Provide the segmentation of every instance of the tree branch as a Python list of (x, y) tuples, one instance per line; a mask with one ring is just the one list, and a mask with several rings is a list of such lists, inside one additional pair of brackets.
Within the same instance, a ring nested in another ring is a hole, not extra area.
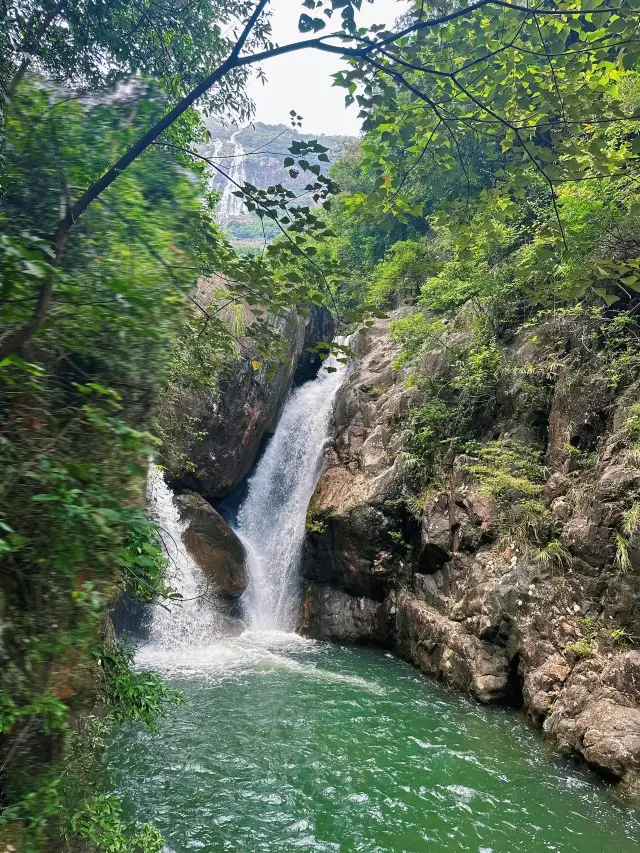
[[(370, 54), (407, 36), (472, 14), (488, 6), (509, 9), (530, 16), (535, 14), (549, 16), (572, 17), (588, 14), (592, 15), (609, 14), (613, 11), (610, 7), (590, 10), (535, 9), (502, 0), (481, 0), (446, 14), (431, 18), (421, 18), (402, 30), (363, 48), (348, 47), (343, 43), (354, 40), (352, 36), (344, 32), (295, 42), (244, 56), (240, 55), (261, 14), (271, 0), (258, 0), (256, 5), (233, 49), (225, 61), (185, 96), (136, 142), (98, 179), (83, 193), (57, 225), (51, 244), (54, 259), (52, 267), (59, 267), (70, 233), (76, 222), (88, 208), (120, 175), (130, 165), (203, 95), (235, 69), (254, 65), (262, 61), (298, 51), (312, 49), (367, 61), (388, 73), (387, 69), (371, 60)], [(53, 292), (55, 275), (52, 271), (42, 284), (32, 315), (21, 327), (8, 334), (0, 343), (0, 361), (17, 350), (38, 331), (46, 318)], [(517, 127), (491, 111), (491, 108), (475, 99), (453, 75), (452, 82), (484, 111), (512, 130), (538, 169), (548, 179), (542, 168), (530, 154)], [(411, 86), (402, 75), (396, 75), (407, 88), (429, 104), (451, 133), (446, 121), (438, 111), (438, 106), (422, 92)], [(42, 34), (64, 7), (66, 0), (59, 0), (37, 30)], [(341, 39), (342, 45), (327, 44), (327, 39)], [(555, 206), (555, 191), (550, 181), (553, 200)], [(427, 73), (435, 73), (435, 69), (420, 69)]]

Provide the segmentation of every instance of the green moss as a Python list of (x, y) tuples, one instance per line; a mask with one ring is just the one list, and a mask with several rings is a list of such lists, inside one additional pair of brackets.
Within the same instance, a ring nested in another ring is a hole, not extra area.
[(312, 500), (307, 510), (305, 524), (305, 529), (308, 534), (319, 536), (323, 535), (327, 529), (327, 525), (325, 519), (315, 511)]

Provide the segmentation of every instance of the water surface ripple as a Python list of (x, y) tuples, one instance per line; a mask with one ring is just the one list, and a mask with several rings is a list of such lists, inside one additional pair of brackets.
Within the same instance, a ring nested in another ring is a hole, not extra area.
[(131, 817), (154, 821), (166, 837), (169, 851), (241, 851), (245, 853), (311, 851), (438, 853), (460, 851), (479, 853), (539, 853), (556, 850), (565, 853), (637, 853), (640, 836), (640, 814), (616, 801), (610, 791), (581, 768), (558, 757), (516, 716), (501, 709), (485, 708), (420, 676), (413, 668), (379, 651), (361, 648), (341, 648), (276, 633), (250, 634), (202, 649), (196, 661), (169, 654), (153, 661), (172, 685), (184, 690), (187, 701), (163, 721), (159, 736), (137, 727), (121, 731), (110, 750), (109, 771)]

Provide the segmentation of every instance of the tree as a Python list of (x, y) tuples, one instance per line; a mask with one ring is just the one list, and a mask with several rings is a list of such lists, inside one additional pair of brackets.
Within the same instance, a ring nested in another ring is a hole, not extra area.
[[(394, 32), (381, 24), (364, 33), (356, 28), (355, 12), (362, 0), (305, 0), (304, 6), (329, 18), (340, 9), (342, 29), (327, 35), (316, 35), (327, 26), (325, 18), (304, 13), (299, 18), (299, 30), (314, 37), (280, 46), (272, 45), (267, 18), (269, 0), (259, 0), (255, 5), (245, 4), (237, 10), (244, 23), (223, 61), (196, 85), (67, 206), (51, 237), (52, 268), (39, 288), (33, 310), (25, 322), (9, 331), (0, 343), (0, 360), (17, 350), (38, 331), (49, 312), (57, 269), (73, 228), (90, 207), (148, 147), (159, 142), (176, 121), (215, 86), (227, 87), (237, 74), (283, 54), (309, 49), (335, 53), (346, 59), (352, 68), (336, 76), (336, 83), (347, 88), (347, 104), (357, 95), (366, 126), (380, 129), (380, 143), (372, 154), (385, 173), (379, 191), (370, 195), (369, 204), (387, 203), (390, 198), (402, 216), (402, 177), (395, 186), (388, 167), (397, 157), (396, 147), (409, 148), (420, 160), (430, 149), (444, 168), (456, 155), (461, 161), (459, 133), (492, 134), (507, 149), (514, 146), (545, 177), (555, 201), (554, 182), (559, 179), (557, 153), (561, 150), (566, 161), (561, 176), (577, 180), (586, 168), (600, 168), (600, 153), (594, 150), (587, 163), (571, 129), (581, 129), (591, 121), (623, 121), (614, 104), (603, 117), (603, 96), (619, 81), (625, 62), (633, 62), (638, 44), (637, 0), (615, 0), (610, 4), (589, 0), (587, 9), (566, 0), (530, 7), (499, 0), (481, 0), (448, 12), (425, 10), (422, 0), (416, 0), (405, 26)], [(517, 184), (518, 164), (514, 163), (510, 172)], [(24, 27), (27, 41), (36, 23)], [(395, 114), (410, 117), (410, 121), (396, 121)], [(407, 97), (404, 103), (397, 97), (400, 90)], [(23, 42), (22, 49), (26, 55), (29, 45)]]

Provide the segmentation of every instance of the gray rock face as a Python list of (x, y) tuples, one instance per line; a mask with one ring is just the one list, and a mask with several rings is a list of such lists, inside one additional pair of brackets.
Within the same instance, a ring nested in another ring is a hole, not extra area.
[[(560, 375), (551, 398), (546, 462), (550, 473), (541, 496), (553, 520), (553, 535), (564, 547), (562, 565), (549, 566), (500, 533), (498, 509), (468, 471), (474, 460), (460, 455), (452, 464), (449, 480), (423, 500), (419, 512), (407, 505), (406, 469), (402, 458), (410, 409), (420, 405), (420, 391), (406, 387), (404, 372), (391, 369), (397, 352), (386, 336), (388, 321), (379, 321), (357, 342), (358, 359), (338, 395), (335, 410), (335, 437), (312, 503), (313, 516), (323, 523), (307, 539), (303, 569), (308, 583), (304, 627), (311, 636), (383, 643), (430, 675), (473, 695), (480, 701), (518, 706), (565, 753), (580, 756), (598, 771), (620, 781), (623, 789), (640, 801), (640, 653), (616, 642), (614, 628), (622, 626), (631, 636), (640, 637), (640, 533), (628, 537), (628, 571), (623, 575), (616, 564), (616, 540), (625, 511), (640, 498), (640, 468), (620, 437), (626, 409), (637, 393), (617, 402), (610, 388), (600, 388), (598, 377)], [(516, 406), (488, 427), (487, 439), (516, 436), (535, 444), (535, 423), (528, 411), (521, 424)], [(448, 371), (446, 356), (438, 355), (422, 368), (436, 380)], [(518, 343), (511, 356), (531, 362), (533, 352)], [(609, 422), (600, 415), (600, 404), (613, 407)], [(579, 465), (566, 450), (568, 444), (580, 451)]]
[(210, 504), (202, 496), (188, 492), (175, 497), (175, 501), (182, 519), (188, 521), (183, 536), (184, 543), (192, 557), (213, 585), (213, 592), (226, 599), (235, 599), (242, 595), (249, 584), (244, 564), (244, 547), (234, 532)]
[(301, 625), (302, 632), (307, 636), (341, 642), (370, 642), (383, 639), (383, 629), (380, 624), (382, 604), (363, 597), (355, 597), (327, 585), (318, 584), (311, 587), (305, 599)]
[(509, 662), (505, 650), (490, 643), (483, 642), (473, 635), (466, 632), (462, 625), (444, 616), (436, 610), (410, 596), (401, 596), (398, 602), (396, 629), (397, 650), (404, 657), (418, 665), (423, 672), (471, 694), (482, 702), (492, 702), (506, 698), (509, 691)]
[(544, 731), (555, 738), (563, 751), (582, 754), (589, 763), (631, 786), (635, 786), (637, 775), (640, 771), (640, 652), (627, 652), (608, 662), (599, 657), (577, 664), (567, 679), (565, 689), (558, 698), (544, 724)]
[(189, 410), (184, 413), (196, 424), (194, 432), (199, 437), (191, 439), (183, 453), (190, 461), (189, 470), (168, 471), (172, 485), (196, 491), (211, 500), (221, 499), (248, 473), (265, 437), (273, 433), (283, 405), (295, 378), (301, 381), (312, 377), (320, 364), (320, 357), (307, 351), (318, 342), (331, 340), (333, 336), (333, 321), (327, 309), (314, 307), (307, 318), (300, 317), (278, 322), (279, 330), (287, 342), (289, 350), (287, 358), (278, 365), (275, 375), (268, 374), (265, 365), (255, 370), (251, 353), (240, 359), (216, 393), (185, 402)]

